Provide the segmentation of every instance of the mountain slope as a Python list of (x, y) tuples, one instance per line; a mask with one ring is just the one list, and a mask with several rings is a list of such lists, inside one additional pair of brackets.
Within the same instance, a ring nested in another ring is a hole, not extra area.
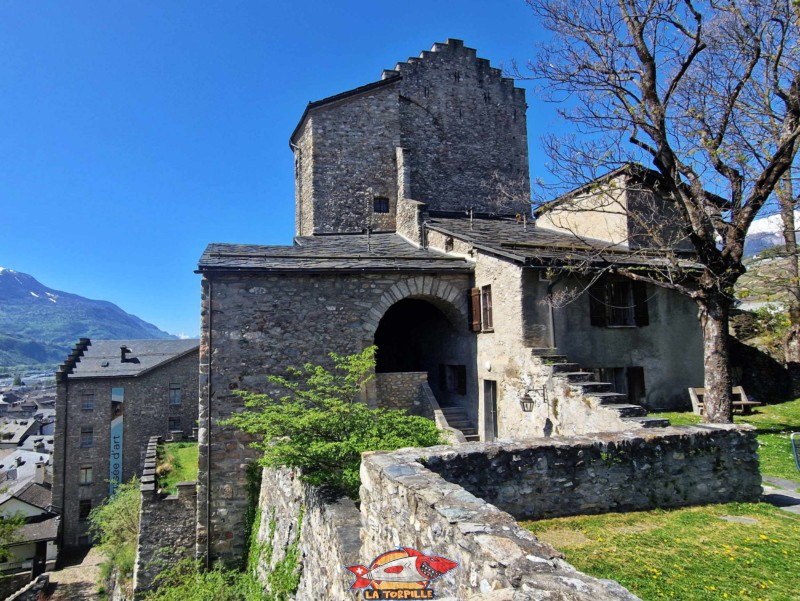
[(88, 299), (78, 295), (48, 288), (29, 275), (0, 267), (0, 366), (47, 363), (54, 364), (64, 359), (72, 346), (81, 337), (100, 339), (162, 339), (175, 337), (108, 302)]

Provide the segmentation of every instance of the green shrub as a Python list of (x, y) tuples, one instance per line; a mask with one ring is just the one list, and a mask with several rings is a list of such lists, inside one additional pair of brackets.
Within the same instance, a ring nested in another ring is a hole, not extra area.
[(241, 393), (245, 400), (245, 406), (251, 410), (236, 415), (224, 422), (259, 437), (252, 445), (263, 452), (261, 464), (268, 467), (286, 466), (300, 468), (303, 479), (312, 484), (331, 487), (353, 498), (358, 498), (361, 453), (374, 450), (393, 450), (405, 447), (425, 447), (443, 443), (434, 422), (422, 417), (409, 415), (404, 411), (372, 408), (357, 400), (363, 385), (373, 377), (375, 348), (371, 346), (356, 354), (346, 356), (330, 353), (334, 366), (331, 371), (319, 365), (305, 364), (302, 369), (290, 368), (287, 377), (271, 375), (267, 378), (270, 383), (288, 392), (283, 395)]
[(155, 579), (154, 584), (158, 588), (144, 596), (144, 601), (267, 601), (261, 585), (254, 577), (247, 573), (227, 569), (220, 567), (204, 572), (198, 562), (191, 560), (183, 560), (173, 566), (165, 570)]
[(92, 510), (89, 516), (89, 520), (92, 534), (97, 542), (97, 546), (106, 558), (101, 573), (108, 575), (116, 571), (123, 580), (132, 579), (135, 562), (141, 500), (138, 480), (134, 478), (129, 482), (119, 485), (114, 495)]

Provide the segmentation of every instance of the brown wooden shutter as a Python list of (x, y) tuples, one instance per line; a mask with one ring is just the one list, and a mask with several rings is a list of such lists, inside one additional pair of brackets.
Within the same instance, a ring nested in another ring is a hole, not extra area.
[(467, 391), (466, 376), (466, 365), (457, 365), (457, 392), (462, 395), (466, 395)]
[(481, 292), (479, 288), (471, 288), (469, 292), (470, 324), (470, 330), (476, 332), (481, 331), (481, 305), (480, 300)]
[(590, 325), (597, 327), (603, 327), (607, 326), (606, 308), (605, 304), (606, 300), (605, 290), (605, 286), (602, 282), (598, 282), (589, 287), (588, 291), (590, 310)]
[(634, 314), (635, 324), (640, 327), (649, 325), (649, 316), (647, 302), (647, 287), (644, 282), (634, 281), (632, 284), (632, 288), (634, 304)]

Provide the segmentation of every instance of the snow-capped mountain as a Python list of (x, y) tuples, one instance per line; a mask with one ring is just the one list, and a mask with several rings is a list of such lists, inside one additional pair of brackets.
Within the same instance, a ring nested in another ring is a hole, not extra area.
[(175, 337), (106, 301), (92, 300), (78, 295), (49, 288), (27, 274), (0, 267), (0, 366), (42, 363), (57, 363), (65, 358), (73, 344), (81, 337), (100, 339), (162, 339)]
[[(775, 214), (769, 216), (754, 220), (751, 225), (745, 243), (745, 256), (752, 256), (768, 248), (785, 244), (783, 233), (783, 225), (780, 214)], [(796, 227), (800, 226), (800, 211), (795, 211), (795, 219)]]

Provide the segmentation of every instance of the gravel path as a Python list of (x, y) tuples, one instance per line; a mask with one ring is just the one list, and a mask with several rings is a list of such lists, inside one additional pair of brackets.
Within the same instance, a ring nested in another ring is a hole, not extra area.
[(103, 560), (101, 554), (92, 548), (87, 554), (65, 559), (63, 568), (50, 574), (50, 601), (100, 601), (96, 583), (99, 572), (98, 564)]

